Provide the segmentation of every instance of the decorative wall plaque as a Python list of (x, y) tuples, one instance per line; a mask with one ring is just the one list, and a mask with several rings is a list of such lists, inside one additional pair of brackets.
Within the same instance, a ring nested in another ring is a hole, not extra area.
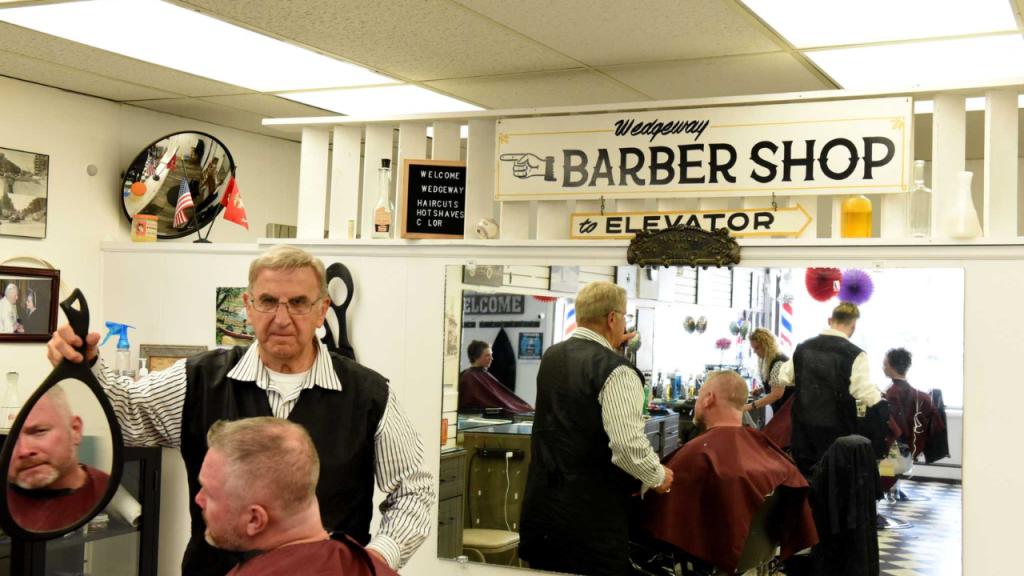
[(627, 252), (627, 263), (642, 266), (700, 266), (731, 267), (740, 263), (740, 251), (738, 243), (724, 227), (711, 232), (694, 226), (677, 225), (673, 227), (655, 231), (640, 231), (630, 243)]

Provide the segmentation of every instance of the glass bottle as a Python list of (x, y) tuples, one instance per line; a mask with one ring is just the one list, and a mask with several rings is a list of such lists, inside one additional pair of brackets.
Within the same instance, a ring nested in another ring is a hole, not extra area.
[(841, 238), (870, 238), (872, 233), (872, 202), (863, 195), (849, 197), (841, 205)]
[(6, 374), (6, 388), (2, 407), (0, 407), (0, 429), (9, 430), (12, 426), (20, 410), (20, 405), (18, 391), (18, 380), (19, 374), (13, 369)]
[(968, 238), (981, 237), (983, 233), (973, 200), (971, 190), (971, 185), (974, 173), (968, 171), (958, 172), (958, 190), (954, 209), (947, 218), (945, 230), (952, 238)]
[(933, 198), (931, 189), (924, 185), (924, 174), (925, 160), (916, 160), (915, 165), (914, 183), (908, 194), (907, 211), (909, 236), (917, 238), (931, 237), (931, 210)]
[(390, 199), (389, 188), (390, 190), (390, 168), (391, 160), (386, 158), (382, 160), (382, 166), (378, 171), (378, 184), (380, 196), (374, 210), (374, 226), (372, 236), (375, 239), (388, 239), (393, 238), (393, 213), (394, 209)]

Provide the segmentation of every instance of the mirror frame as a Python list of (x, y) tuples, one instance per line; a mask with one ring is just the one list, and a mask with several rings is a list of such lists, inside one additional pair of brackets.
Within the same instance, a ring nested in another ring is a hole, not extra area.
[[(4, 443), (0, 463), (0, 468), (6, 472), (9, 468), (18, 437), (31, 410), (48, 390), (68, 379), (78, 380), (87, 386), (99, 402), (107, 419), (111, 434), (112, 450), (112, 461), (108, 484), (103, 496), (83, 518), (71, 525), (57, 530), (38, 532), (25, 529), (13, 518), (7, 505), (6, 482), (2, 494), (3, 504), (0, 508), (0, 526), (11, 538), (26, 541), (45, 541), (59, 538), (76, 530), (91, 520), (109, 504), (120, 485), (123, 468), (123, 435), (113, 408), (102, 387), (86, 363), (72, 363), (64, 359), (34, 392), (22, 407)], [(84, 316), (84, 325), (88, 327), (88, 306), (80, 291), (76, 289), (70, 297), (61, 304), (73, 325)], [(81, 310), (71, 309), (71, 303), (78, 299)]]
[[(129, 165), (121, 174), (120, 185), (118, 196), (122, 212), (130, 224), (133, 216), (127, 212), (124, 201), (123, 192), (129, 169), (134, 165), (144, 153), (160, 142), (180, 134), (198, 134), (210, 138), (220, 145), (223, 149), (230, 163), (230, 170), (232, 178), (236, 176), (237, 166), (230, 151), (219, 138), (208, 133), (196, 130), (184, 130), (168, 134), (150, 143), (134, 156)], [(212, 215), (206, 219), (196, 217), (201, 221), (197, 228), (190, 228), (170, 234), (161, 233), (158, 228), (158, 240), (171, 240), (185, 237), (198, 232), (212, 224), (224, 209), (219, 200), (212, 211), (208, 209), (198, 212), (204, 215), (208, 213)], [(195, 207), (197, 208), (203, 203), (199, 202)]]

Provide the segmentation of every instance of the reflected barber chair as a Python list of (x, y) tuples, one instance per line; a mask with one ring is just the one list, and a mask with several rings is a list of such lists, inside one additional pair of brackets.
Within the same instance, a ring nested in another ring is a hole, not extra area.
[[(463, 531), (463, 553), (473, 561), (485, 563), (511, 565), (516, 561), (521, 566), (518, 556), (518, 546), (521, 538), (518, 533), (506, 530), (469, 528)], [(498, 555), (506, 555), (506, 559), (498, 559)], [(510, 551), (512, 558), (507, 558)]]
[(698, 558), (671, 544), (655, 539), (649, 535), (637, 532), (634, 536), (630, 553), (632, 576), (723, 576), (727, 574), (741, 575), (750, 572), (759, 576), (767, 576), (775, 573), (778, 568), (777, 554), (780, 542), (781, 513), (784, 487), (767, 496), (752, 519), (746, 541), (735, 571), (731, 573), (721, 572), (714, 564)]

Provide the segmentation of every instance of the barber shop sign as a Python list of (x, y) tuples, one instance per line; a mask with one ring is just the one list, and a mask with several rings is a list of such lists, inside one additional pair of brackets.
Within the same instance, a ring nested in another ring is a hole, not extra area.
[(497, 124), (496, 200), (503, 201), (636, 198), (744, 197), (749, 196), (890, 193), (906, 192), (912, 172), (910, 142), (913, 107), (911, 98), (886, 98), (878, 99), (755, 106), (673, 110), (499, 120)]

